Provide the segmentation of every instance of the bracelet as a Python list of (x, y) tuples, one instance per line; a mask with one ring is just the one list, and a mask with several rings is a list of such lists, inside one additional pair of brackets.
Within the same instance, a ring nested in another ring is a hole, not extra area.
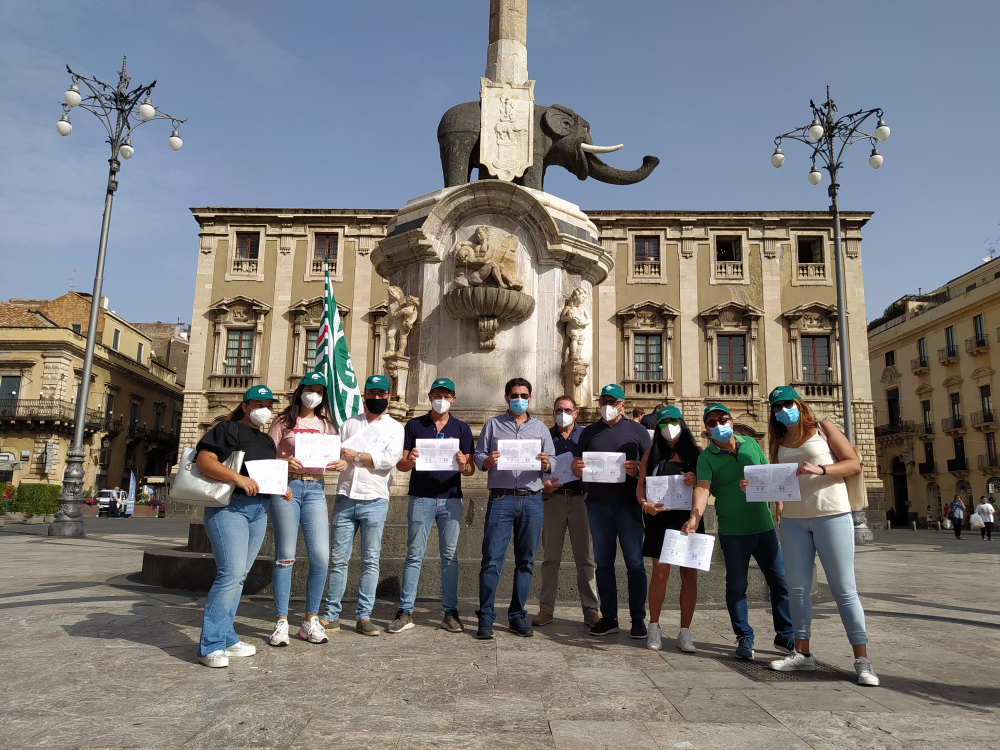
[(824, 465), (819, 467), (822, 469), (822, 475), (825, 476), (827, 475), (827, 467)]

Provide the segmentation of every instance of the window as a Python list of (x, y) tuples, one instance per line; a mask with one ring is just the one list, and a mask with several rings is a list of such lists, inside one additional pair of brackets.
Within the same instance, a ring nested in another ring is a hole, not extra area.
[(886, 392), (887, 406), (888, 421), (891, 426), (900, 423), (900, 412), (899, 389), (891, 389)]
[(306, 333), (306, 349), (304, 366), (305, 372), (310, 372), (315, 369), (315, 365), (318, 336), (318, 330), (308, 330)]
[(893, 367), (895, 364), (895, 355), (894, 351), (889, 351), (885, 353), (885, 367)]
[(952, 418), (955, 422), (956, 427), (960, 426), (961, 416), (961, 412), (960, 393), (949, 393), (949, 400)]
[(233, 262), (232, 272), (236, 274), (256, 274), (258, 270), (260, 233), (241, 232), (237, 234), (236, 249)]
[(324, 261), (328, 262), (331, 273), (335, 271), (337, 266), (339, 234), (335, 233), (326, 233), (324, 234), (316, 234), (315, 239), (314, 252), (311, 270), (312, 274), (322, 274)]
[(997, 452), (996, 433), (985, 433), (985, 439), (987, 451), (987, 456), (989, 460), (989, 466), (997, 466), (997, 460), (998, 456)]
[(955, 341), (954, 330), (953, 326), (950, 326), (945, 329), (946, 346), (950, 349), (955, 349)]
[(799, 236), (798, 241), (797, 252), (799, 264), (821, 264), (824, 262), (823, 257), (823, 241), (821, 237), (811, 236)]
[(983, 317), (981, 314), (975, 316), (973, 322), (974, 322), (975, 344), (976, 347), (982, 347), (986, 345), (986, 335)]
[(633, 277), (661, 277), (659, 236), (652, 236), (635, 236), (634, 241)]
[(634, 339), (634, 380), (662, 380), (662, 337), (658, 334), (635, 334)]
[(107, 393), (105, 399), (105, 416), (112, 419), (113, 415), (115, 396), (111, 393)]
[(991, 396), (991, 387), (988, 383), (987, 385), (980, 386), (979, 390), (983, 415), (983, 421), (996, 421), (993, 415)]
[(917, 340), (918, 354), (918, 367), (927, 367), (929, 363), (927, 355), (926, 343), (924, 337)]
[(2, 376), (0, 379), (0, 416), (14, 416), (16, 412), (16, 408), (20, 389), (21, 376)]
[(741, 237), (733, 237), (721, 236), (716, 238), (716, 261), (722, 262), (742, 263), (741, 241)]
[(932, 424), (931, 419), (931, 404), (929, 400), (921, 400), (921, 405), (923, 421), (925, 428), (929, 427)]
[(71, 326), (72, 331), (79, 334), (82, 332), (82, 324), (80, 323), (72, 323)]
[(136, 428), (138, 424), (139, 410), (139, 404), (133, 402), (130, 406), (129, 420), (129, 424), (132, 429)]
[(738, 382), (745, 381), (747, 376), (745, 349), (745, 336), (731, 336), (719, 335), (718, 340), (718, 360), (719, 380), (725, 382), (734, 381)]
[(973, 284), (968, 285), (965, 290), (967, 292), (974, 290), (977, 286), (977, 284), (975, 283), (971, 283)]
[(137, 360), (141, 365), (143, 362), (144, 346), (144, 342), (139, 342), (137, 348)]
[(119, 351), (120, 346), (120, 342), (121, 332), (119, 329), (114, 329), (113, 333), (112, 350)]
[(830, 366), (829, 337), (825, 336), (801, 336), (802, 380), (808, 382), (832, 382), (832, 370)]
[(953, 439), (955, 457), (956, 461), (960, 461), (964, 464), (965, 459), (964, 438), (962, 437), (957, 437)]
[[(934, 462), (933, 443), (929, 441), (924, 443), (925, 463), (932, 467)], [(923, 473), (933, 473), (932, 469), (927, 472), (920, 472)]]
[(254, 331), (242, 329), (229, 329), (228, 333), (224, 374), (231, 375), (251, 375)]

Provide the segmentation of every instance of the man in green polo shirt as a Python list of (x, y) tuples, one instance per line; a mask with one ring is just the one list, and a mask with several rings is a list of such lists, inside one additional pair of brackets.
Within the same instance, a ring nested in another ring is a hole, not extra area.
[(755, 440), (734, 434), (732, 417), (726, 405), (715, 403), (705, 408), (703, 419), (713, 438), (707, 449), (701, 453), (696, 470), (697, 485), (694, 489), (691, 516), (682, 529), (686, 534), (695, 532), (704, 514), (710, 492), (716, 498), (715, 507), (719, 525), (718, 537), (726, 568), (726, 603), (737, 640), (736, 657), (753, 660), (754, 632), (748, 621), (746, 597), (750, 556), (756, 560), (770, 589), (773, 622), (776, 635), (774, 642), (776, 649), (790, 654), (794, 647), (788, 591), (781, 552), (773, 520), (767, 503), (747, 502), (743, 466), (768, 464), (767, 458)]

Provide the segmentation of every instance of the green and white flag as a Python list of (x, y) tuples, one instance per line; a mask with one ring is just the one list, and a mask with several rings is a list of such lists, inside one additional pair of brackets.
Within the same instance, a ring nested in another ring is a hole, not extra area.
[(333, 413), (333, 418), (338, 428), (348, 419), (362, 412), (362, 397), (352, 363), (341, 322), (330, 278), (328, 265), (324, 262), (325, 280), (324, 302), (321, 327), (318, 333), (315, 366), (316, 371), (325, 374), (328, 386), (328, 393)]

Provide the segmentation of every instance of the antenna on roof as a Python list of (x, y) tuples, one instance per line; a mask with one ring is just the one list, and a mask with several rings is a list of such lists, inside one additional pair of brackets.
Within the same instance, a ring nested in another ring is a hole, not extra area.
[(985, 240), (984, 244), (988, 242), (991, 243), (988, 246), (988, 255), (983, 258), (983, 263), (987, 263), (993, 260), (996, 252), (996, 247), (1000, 239), (991, 240)]
[(69, 277), (64, 277), (68, 282), (69, 280), (69, 285), (70, 291), (75, 291), (74, 280), (75, 274), (82, 272), (80, 269), (73, 268), (73, 274)]

